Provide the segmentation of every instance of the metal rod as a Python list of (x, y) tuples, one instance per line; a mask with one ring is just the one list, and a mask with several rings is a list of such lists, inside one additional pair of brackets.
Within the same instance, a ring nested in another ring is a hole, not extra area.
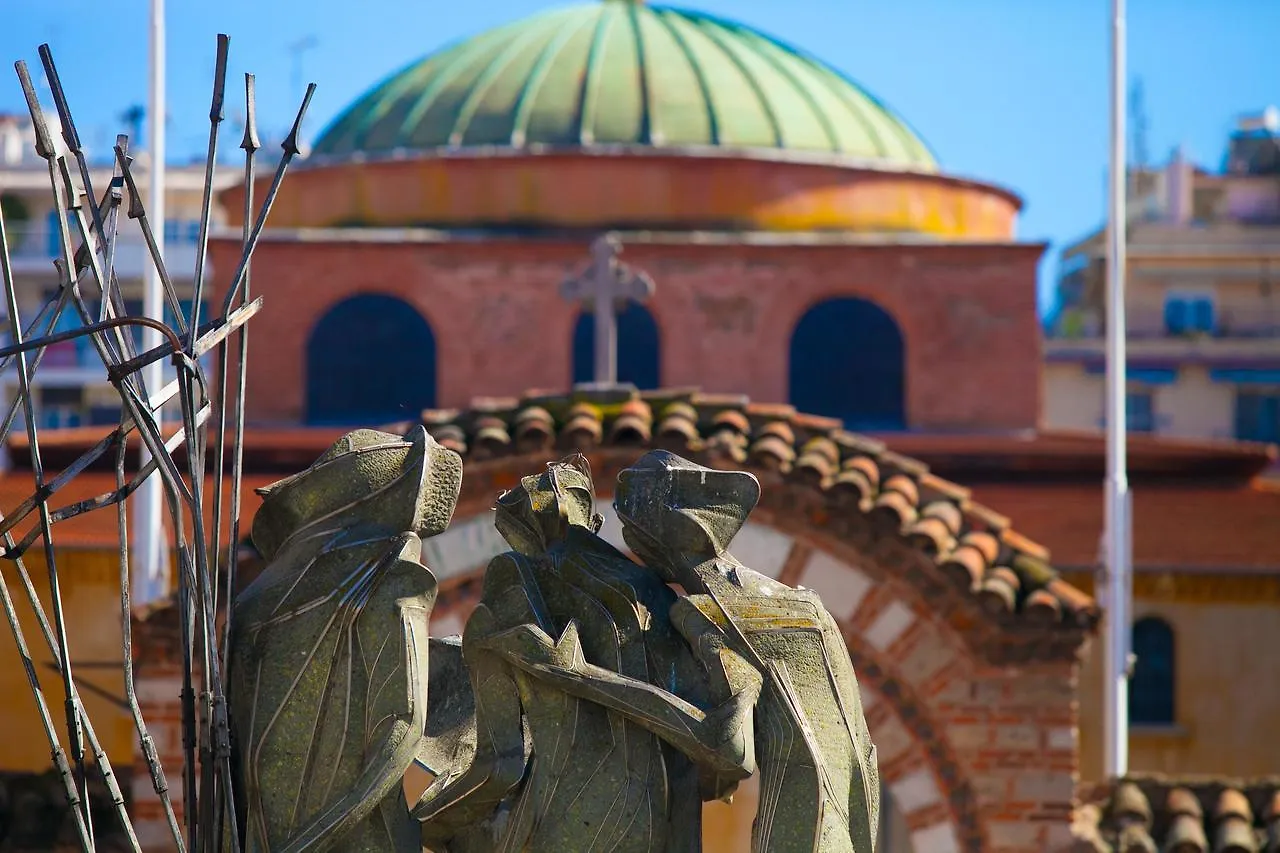
[[(166, 115), (165, 78), (165, 0), (150, 0), (149, 124), (149, 212), (160, 224), (160, 233), (153, 237), (160, 259), (164, 253), (165, 193), (165, 137)], [(161, 482), (153, 477), (138, 492), (132, 544), (136, 571), (134, 599), (137, 604), (147, 604), (162, 598), (167, 591), (165, 548), (166, 538), (161, 521), (162, 511)], [(148, 266), (145, 282), (143, 313), (149, 317), (163, 317), (163, 292), (159, 267)], [(143, 369), (144, 387), (150, 389), (159, 388), (164, 382), (163, 366), (158, 362)], [(147, 350), (161, 343), (157, 336), (143, 331), (142, 349)], [(194, 819), (193, 810), (187, 810), (189, 825)], [(143, 463), (147, 452), (144, 447)]]
[(129, 218), (136, 220), (139, 224), (152, 261), (152, 268), (149, 273), (153, 272), (159, 279), (164, 299), (168, 305), (180, 333), (185, 335), (187, 329), (185, 315), (163, 260), (163, 241), (156, 236), (132, 172), (132, 159), (126, 155), (126, 149), (118, 144), (115, 148), (115, 156), (130, 197)]
[[(137, 697), (132, 656), (132, 610), (130, 598), (131, 582), (128, 557), (128, 527), (126, 502), (122, 500), (117, 503), (117, 518), (121, 596), (123, 671), (126, 699), (139, 740), (140, 749), (151, 777), (153, 789), (161, 803), (172, 838), (179, 853), (185, 853), (186, 848), (169, 793), (167, 781), (156, 747), (147, 726)], [(124, 438), (127, 423), (122, 419), (115, 463), (117, 490), (122, 492), (125, 487), (125, 468), (127, 444)]]
[[(68, 681), (69, 667), (63, 669), (63, 681), (67, 705), (67, 723), (73, 759), (78, 765), (74, 777), (58, 738), (34, 668), (4, 580), (0, 575), (0, 592), (3, 596), (6, 613), (51, 746), (51, 756), (64, 783), (69, 804), (75, 816), (77, 832), (86, 851), (93, 850), (91, 826), (88, 819), (87, 786), (82, 798), (81, 787), (84, 782), (83, 745), (77, 754), (79, 728), (79, 713), (74, 696), (74, 685)], [(6, 293), (10, 330), (16, 341), (21, 341), (22, 332), (16, 297), (16, 287), (8, 251), (7, 237), (2, 216), (0, 214), (0, 272)], [(19, 392), (25, 411), (29, 438), (35, 435), (35, 412), (31, 397), (30, 374), (24, 353), (16, 355), (19, 379)], [(65, 622), (60, 622), (61, 639), (58, 657), (60, 665), (66, 661)], [(61, 603), (57, 595), (56, 574), (51, 568), (51, 594), (59, 616)], [(33, 471), (39, 472), (37, 446), (33, 441)], [(39, 489), (41, 474), (36, 473), (36, 482)]]
[[(114, 236), (108, 236), (100, 205), (96, 203), (90, 171), (59, 75), (48, 44), (39, 46), (39, 53), (54, 101), (66, 147), (75, 159), (90, 213), (91, 224), (105, 255), (110, 240), (114, 252)], [(125, 315), (124, 304), (113, 275), (101, 283), (102, 295), (99, 319)], [(86, 234), (82, 247), (76, 253), (76, 272), (80, 269), (80, 259), (98, 251), (94, 248), (92, 238)], [(122, 350), (131, 354), (133, 340), (124, 338), (117, 332), (117, 344)], [(110, 203), (113, 197), (110, 191), (104, 198), (104, 203)], [(109, 263), (103, 266), (108, 270), (112, 268)], [(67, 182), (70, 187), (71, 182), (68, 177)]]
[(1130, 548), (1130, 498), (1127, 474), (1127, 373), (1125, 291), (1127, 222), (1125, 120), (1125, 0), (1111, 0), (1110, 130), (1109, 209), (1107, 228), (1107, 296), (1106, 357), (1107, 443), (1106, 513), (1107, 647), (1105, 670), (1105, 772), (1109, 778), (1121, 778), (1128, 774), (1128, 669), (1130, 621), (1129, 602), (1131, 593)]
[[(237, 557), (240, 527), (241, 495), (243, 480), (243, 451), (248, 340), (248, 329), (242, 326), (238, 334), (238, 352), (236, 366), (237, 380), (234, 399), (234, 425), (230, 525), (227, 555), (226, 591), (225, 595), (226, 605), (223, 628), (223, 673), (227, 678), (232, 617), (237, 567)], [(249, 242), (257, 150), (261, 147), (256, 126), (256, 99), (254, 74), (246, 74), (246, 121), (241, 147), (245, 152), (245, 193), (242, 229), (242, 252)], [(251, 298), (250, 267), (246, 262), (243, 277), (243, 298), (246, 302)], [(223, 348), (223, 391), (225, 395), (225, 376), (226, 352)], [(219, 466), (218, 475), (221, 484), (222, 470)]]
[[(44, 540), (44, 549), (64, 693), (64, 708), (70, 754), (75, 770), (76, 787), (84, 791), (80, 799), (85, 829), (92, 849), (93, 832), (86, 785), (84, 753), (84, 737), (76, 700), (59, 576), (47, 503), (39, 505), (39, 517)], [(55, 150), (28, 71), (24, 62), (20, 61), (15, 65), (33, 121), (37, 153), (46, 159), (53, 189), (64, 258), (70, 267), (69, 238), (55, 164)], [(19, 355), (17, 362), (20, 394), (25, 412), (33, 476), (37, 492), (44, 488), (45, 480), (39, 445), (36, 408), (33, 399), (30, 376), (25, 358)], [(9, 262), (5, 259), (5, 288), (9, 295), (10, 328), (16, 344), (21, 344), (21, 324), (17, 316), (16, 291)]]

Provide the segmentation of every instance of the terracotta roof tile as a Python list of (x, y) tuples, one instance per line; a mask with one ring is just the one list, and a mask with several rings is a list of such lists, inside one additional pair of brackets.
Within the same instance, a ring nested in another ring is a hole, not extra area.
[[(918, 547), (992, 612), (1026, 611), (1029, 618), (1085, 627), (1095, 626), (1099, 615), (1095, 601), (1060, 579), (1048, 564), (1048, 551), (1037, 543), (1008, 529), (1008, 519), (972, 501), (970, 490), (932, 474), (924, 462), (889, 451), (883, 442), (848, 433), (833, 419), (797, 414), (791, 406), (757, 405), (738, 395), (705, 395), (686, 390), (639, 393), (624, 389), (580, 389), (568, 394), (532, 394), (522, 400), (486, 401), (467, 410), (424, 411), (421, 421), (439, 441), (448, 442), (472, 461), (556, 448), (586, 451), (603, 446), (662, 447), (720, 466), (745, 466), (818, 489), (833, 506), (878, 519)], [(477, 442), (483, 440), (484, 448), (478, 455)], [(408, 429), (405, 423), (387, 429)]]
[(1280, 849), (1280, 778), (1250, 781), (1215, 778), (1175, 779), (1157, 776), (1132, 776), (1120, 782), (1103, 785), (1088, 794), (1078, 810), (1074, 829), (1076, 853), (1125, 853), (1129, 851), (1164, 850), (1182, 853), (1277, 853)]

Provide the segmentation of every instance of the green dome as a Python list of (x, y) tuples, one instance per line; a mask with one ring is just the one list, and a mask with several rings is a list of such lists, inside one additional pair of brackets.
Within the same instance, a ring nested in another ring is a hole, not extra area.
[(398, 72), (355, 102), (320, 135), (312, 156), (334, 158), (405, 151), (491, 147), (540, 150), (553, 149), (627, 147), (782, 151), (846, 157), (884, 167), (936, 171), (935, 161), (925, 144), (887, 107), (831, 67), (750, 27), (707, 15), (628, 0), (607, 0), (542, 13), (489, 31), (436, 52)]

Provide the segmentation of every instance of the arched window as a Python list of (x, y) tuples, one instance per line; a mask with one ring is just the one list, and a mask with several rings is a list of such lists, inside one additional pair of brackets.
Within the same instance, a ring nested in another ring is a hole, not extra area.
[[(650, 390), (661, 386), (659, 329), (651, 313), (642, 305), (631, 301), (622, 312), (617, 315), (617, 377), (619, 382), (633, 383), (640, 390)], [(594, 353), (595, 339), (594, 316), (589, 310), (579, 315), (574, 328), (572, 376), (574, 384), (594, 381)]]
[(838, 418), (850, 429), (871, 431), (904, 429), (905, 425), (905, 351), (903, 338), (896, 322), (886, 311), (869, 301), (853, 298), (836, 298), (819, 303), (804, 314), (793, 331), (790, 347), (789, 378), (789, 402), (802, 412)]
[(436, 344), (430, 324), (411, 306), (391, 296), (365, 293), (340, 302), (321, 318), (312, 332), (307, 346), (306, 417), (310, 424), (375, 426), (418, 416), (422, 410), (436, 405)]
[(1129, 711), (1130, 723), (1138, 725), (1167, 725), (1175, 723), (1175, 647), (1173, 630), (1167, 622), (1157, 617), (1147, 617), (1137, 621), (1132, 627), (1132, 650), (1136, 658), (1130, 684)]

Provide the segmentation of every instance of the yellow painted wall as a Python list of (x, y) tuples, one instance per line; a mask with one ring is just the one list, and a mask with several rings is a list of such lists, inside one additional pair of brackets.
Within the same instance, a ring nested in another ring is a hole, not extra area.
[[(721, 230), (898, 232), (927, 233), (947, 240), (1013, 240), (1020, 201), (1003, 189), (944, 176), (862, 170), (838, 164), (788, 162), (732, 157), (697, 158), (650, 155), (603, 157), (573, 154), (506, 157), (460, 155), (308, 167), (292, 174), (282, 186), (272, 211), (272, 227), (402, 226), (463, 227), (500, 223), (570, 227), (626, 227)], [(220, 194), (221, 206), (234, 227), (243, 208), (243, 187), (235, 186)], [(258, 183), (257, 199), (266, 191), (267, 176)]]
[(1097, 430), (1103, 417), (1104, 381), (1100, 375), (1086, 373), (1083, 366), (1078, 363), (1045, 363), (1044, 368), (1044, 401), (1043, 422), (1046, 427), (1057, 429), (1084, 430)]
[[(1175, 635), (1175, 726), (1168, 729), (1131, 729), (1130, 766), (1134, 772), (1159, 772), (1173, 775), (1208, 774), (1254, 777), (1272, 774), (1280, 763), (1280, 738), (1268, 736), (1280, 714), (1280, 577), (1161, 575), (1142, 573), (1135, 578), (1134, 620), (1155, 615), (1170, 623)], [(1081, 774), (1085, 781), (1098, 781), (1103, 774), (1103, 649), (1101, 632), (1081, 670)], [(1093, 587), (1087, 576), (1070, 577), (1071, 582), (1089, 590)]]
[[(135, 735), (130, 715), (110, 699), (123, 700), (120, 599), (120, 585), (115, 552), (65, 549), (59, 553), (59, 574), (72, 663), (79, 690), (100, 739), (114, 765), (131, 765)], [(0, 632), (0, 715), (5, 729), (0, 741), (0, 771), (44, 771), (51, 766), (50, 748), (7, 621), (5, 617)], [(14, 564), (0, 560), (0, 569), (14, 603), (56, 729), (66, 747), (62, 679), (51, 665), (54, 659), (36, 621)], [(48, 575), (43, 557), (36, 547), (27, 560), (28, 573), (52, 623), (52, 611)]]
[(1161, 416), (1159, 434), (1185, 438), (1230, 438), (1234, 431), (1235, 387), (1229, 384), (1211, 382), (1207, 368), (1199, 367), (1183, 367), (1176, 383), (1155, 388), (1157, 413)]
[[(1207, 369), (1195, 366), (1181, 368), (1176, 382), (1168, 385), (1146, 386), (1131, 382), (1131, 390), (1148, 390), (1152, 393), (1156, 419), (1156, 434), (1182, 438), (1230, 438), (1234, 435), (1235, 385), (1211, 381)], [(1050, 429), (1099, 430), (1103, 422), (1105, 401), (1105, 380), (1102, 374), (1086, 372), (1081, 363), (1050, 362), (1044, 365), (1044, 425)]]

